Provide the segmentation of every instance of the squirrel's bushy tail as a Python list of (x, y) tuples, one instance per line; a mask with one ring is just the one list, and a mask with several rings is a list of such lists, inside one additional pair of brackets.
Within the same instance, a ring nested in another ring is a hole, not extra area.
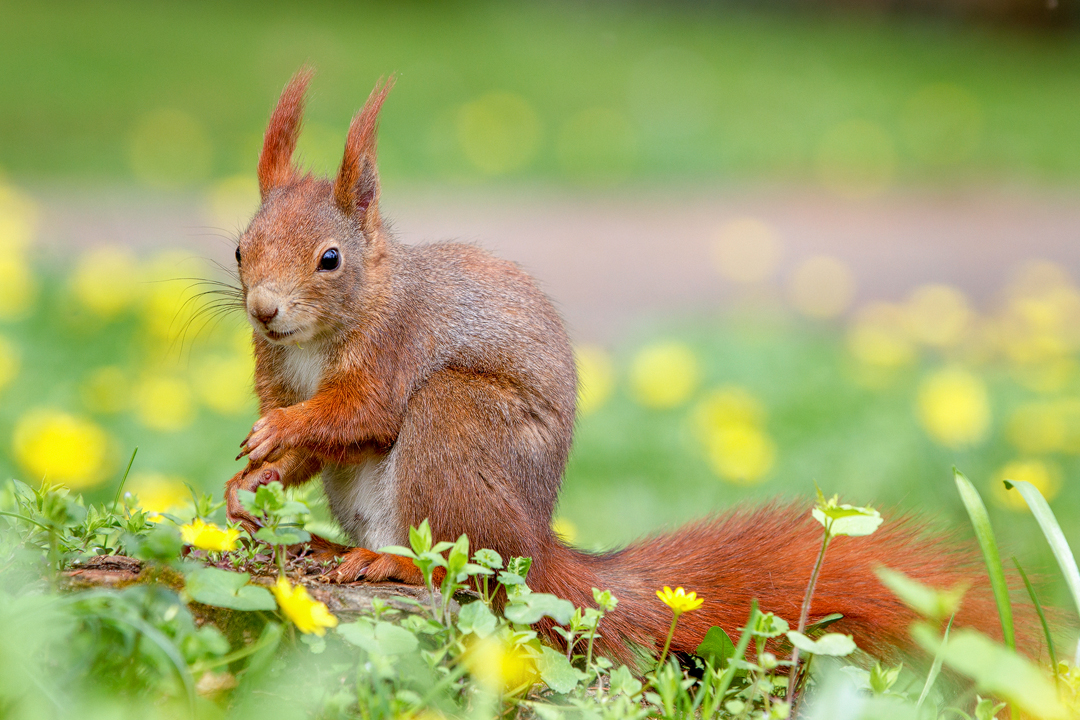
[[(634, 644), (657, 653), (669, 630), (672, 613), (655, 595), (660, 588), (682, 586), (705, 600), (699, 609), (682, 615), (671, 647), (673, 652), (693, 652), (711, 626), (721, 626), (735, 642), (748, 618), (751, 600), (756, 599), (762, 611), (775, 613), (796, 628), (804, 595), (821, 545), (823, 529), (803, 506), (772, 505), (738, 510), (711, 520), (690, 524), (671, 533), (643, 539), (620, 551), (592, 555), (569, 548), (553, 538), (540, 562), (535, 562), (528, 579), (531, 588), (568, 599), (578, 606), (593, 606), (592, 587), (613, 591), (619, 605), (601, 621), (599, 651), (632, 665)], [(911, 644), (908, 628), (918, 617), (878, 580), (874, 570), (880, 566), (890, 567), (926, 585), (945, 590), (964, 582), (970, 586), (955, 621), (1000, 638), (997, 613), (982, 560), (973, 546), (933, 531), (916, 519), (887, 519), (878, 531), (866, 537), (837, 537), (830, 543), (811, 604), (810, 623), (836, 612), (844, 615), (830, 630), (852, 634), (859, 648), (878, 656)], [(547, 628), (552, 643), (562, 640)]]

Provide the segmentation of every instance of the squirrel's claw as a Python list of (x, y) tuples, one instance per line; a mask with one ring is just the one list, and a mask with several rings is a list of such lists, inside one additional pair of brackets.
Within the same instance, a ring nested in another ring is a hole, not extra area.
[(265, 460), (274, 460), (279, 455), (283, 445), (284, 433), (280, 430), (280, 422), (275, 422), (276, 416), (282, 414), (281, 409), (275, 409), (258, 420), (240, 446), (241, 450), (236, 459), (248, 456), (251, 464), (257, 465)]

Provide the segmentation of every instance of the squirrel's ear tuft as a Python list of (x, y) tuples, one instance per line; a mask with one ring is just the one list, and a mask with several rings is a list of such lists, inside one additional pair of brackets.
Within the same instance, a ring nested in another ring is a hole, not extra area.
[(258, 163), (258, 177), (261, 195), (264, 200), (271, 190), (289, 183), (295, 179), (296, 170), (292, 163), (292, 156), (295, 149), (302, 119), (305, 93), (310, 80), (315, 71), (306, 65), (300, 69), (291, 79), (282, 93), (272, 114), (265, 133), (263, 146)]
[(361, 111), (354, 116), (350, 126), (346, 142), (343, 160), (334, 185), (335, 199), (341, 210), (358, 221), (362, 229), (369, 231), (376, 229), (379, 224), (378, 203), (380, 186), (376, 164), (376, 152), (378, 117), (381, 108), (394, 82), (392, 75), (385, 83), (377, 83)]

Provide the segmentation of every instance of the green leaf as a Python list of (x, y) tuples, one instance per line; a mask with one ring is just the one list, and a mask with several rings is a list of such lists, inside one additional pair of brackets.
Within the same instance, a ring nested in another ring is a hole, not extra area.
[(869, 686), (875, 695), (882, 695), (891, 689), (896, 682), (903, 668), (903, 663), (891, 668), (886, 668), (876, 661), (873, 667), (869, 674)]
[(787, 636), (794, 646), (805, 652), (817, 655), (835, 656), (840, 657), (848, 655), (855, 651), (857, 647), (851, 636), (838, 633), (828, 633), (815, 640), (797, 631), (788, 631)]
[(776, 637), (789, 631), (790, 626), (785, 619), (776, 616), (772, 613), (762, 613), (758, 612), (754, 617), (754, 626), (752, 631), (754, 635), (767, 638)]
[(200, 567), (187, 574), (184, 592), (190, 599), (203, 604), (243, 611), (272, 610), (276, 608), (275, 599), (269, 591), (262, 587), (249, 584), (250, 576), (246, 573), (238, 573), (210, 567)]
[(997, 605), (1005, 642), (1010, 648), (1015, 649), (1015, 638), (1012, 613), (1007, 584), (999, 551), (985, 506), (977, 490), (964, 474), (954, 467), (954, 479), (973, 526), (986, 563)]
[(474, 601), (461, 608), (458, 617), (458, 626), (462, 633), (475, 635), (480, 638), (488, 637), (495, 631), (498, 621), (496, 617), (482, 601)]
[(496, 551), (484, 548), (477, 551), (473, 557), (476, 563), (492, 570), (496, 570), (503, 567), (503, 561), (501, 557)]
[(575, 609), (571, 602), (546, 593), (531, 593), (517, 599), (506, 607), (504, 613), (506, 618), (512, 622), (521, 624), (530, 625), (537, 622), (543, 617), (549, 617), (562, 625), (569, 623)]
[(293, 545), (310, 541), (311, 535), (306, 531), (300, 528), (284, 527), (278, 527), (276, 530), (269, 527), (263, 527), (256, 532), (255, 538), (272, 545)]
[(541, 654), (537, 659), (537, 667), (544, 682), (553, 690), (560, 693), (567, 693), (574, 689), (580, 682), (588, 677), (585, 673), (574, 668), (565, 655), (545, 645), (541, 650)]
[(415, 559), (417, 555), (410, 549), (402, 546), (394, 545), (378, 548), (379, 553), (391, 554), (403, 556)]
[(419, 646), (419, 642), (414, 634), (403, 627), (385, 622), (372, 622), (366, 618), (362, 618), (356, 622), (338, 625), (337, 631), (346, 641), (376, 655), (387, 656), (400, 656), (414, 652)]
[(628, 668), (624, 665), (620, 665), (619, 668), (611, 672), (609, 678), (609, 691), (612, 696), (622, 693), (632, 699), (638, 696), (643, 687), (642, 682), (635, 678)]
[[(1069, 711), (1059, 700), (1053, 684), (1032, 662), (972, 629), (962, 628), (955, 631), (944, 644), (943, 655), (944, 663), (954, 670), (974, 680), (977, 689), (997, 696), (1015, 704), (1026, 713), (1045, 720), (1064, 720), (1070, 717)], [(916, 642), (928, 652), (935, 652), (943, 641), (933, 628), (923, 623), (919, 623), (911, 630)]]
[(918, 582), (897, 571), (882, 567), (874, 570), (881, 582), (885, 585), (907, 605), (924, 616), (940, 621), (955, 614), (967, 589), (967, 584), (963, 583), (949, 590), (936, 590)]
[(417, 528), (410, 527), (409, 534), (410, 545), (414, 553), (418, 555), (432, 550), (432, 533), (427, 519), (424, 519)]
[(812, 509), (812, 516), (827, 529), (831, 537), (844, 536), (866, 536), (876, 531), (883, 521), (879, 512), (871, 508), (865, 507), (858, 507), (844, 504), (829, 507), (824, 509), (816, 508)]
[(996, 703), (993, 699), (978, 697), (978, 701), (975, 710), (975, 716), (976, 720), (995, 720), (996, 714), (1006, 707), (1006, 703)]
[(1038, 489), (1029, 482), (1005, 480), (1006, 488), (1016, 488), (1027, 503), (1044, 534), (1065, 577), (1066, 582), (1078, 611), (1080, 613), (1080, 574), (1075, 557), (1054, 514)]
[(701, 643), (694, 653), (709, 663), (716, 669), (723, 669), (735, 652), (735, 646), (726, 632), (720, 626), (712, 626), (706, 633)]

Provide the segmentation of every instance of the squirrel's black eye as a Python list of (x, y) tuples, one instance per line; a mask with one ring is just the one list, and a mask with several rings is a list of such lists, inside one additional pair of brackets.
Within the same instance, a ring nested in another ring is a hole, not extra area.
[(319, 271), (331, 271), (337, 269), (340, 263), (340, 254), (337, 248), (330, 248), (323, 253), (319, 263)]
[(238, 245), (235, 251), (235, 257), (238, 267), (241, 263), (241, 254), (239, 246)]

